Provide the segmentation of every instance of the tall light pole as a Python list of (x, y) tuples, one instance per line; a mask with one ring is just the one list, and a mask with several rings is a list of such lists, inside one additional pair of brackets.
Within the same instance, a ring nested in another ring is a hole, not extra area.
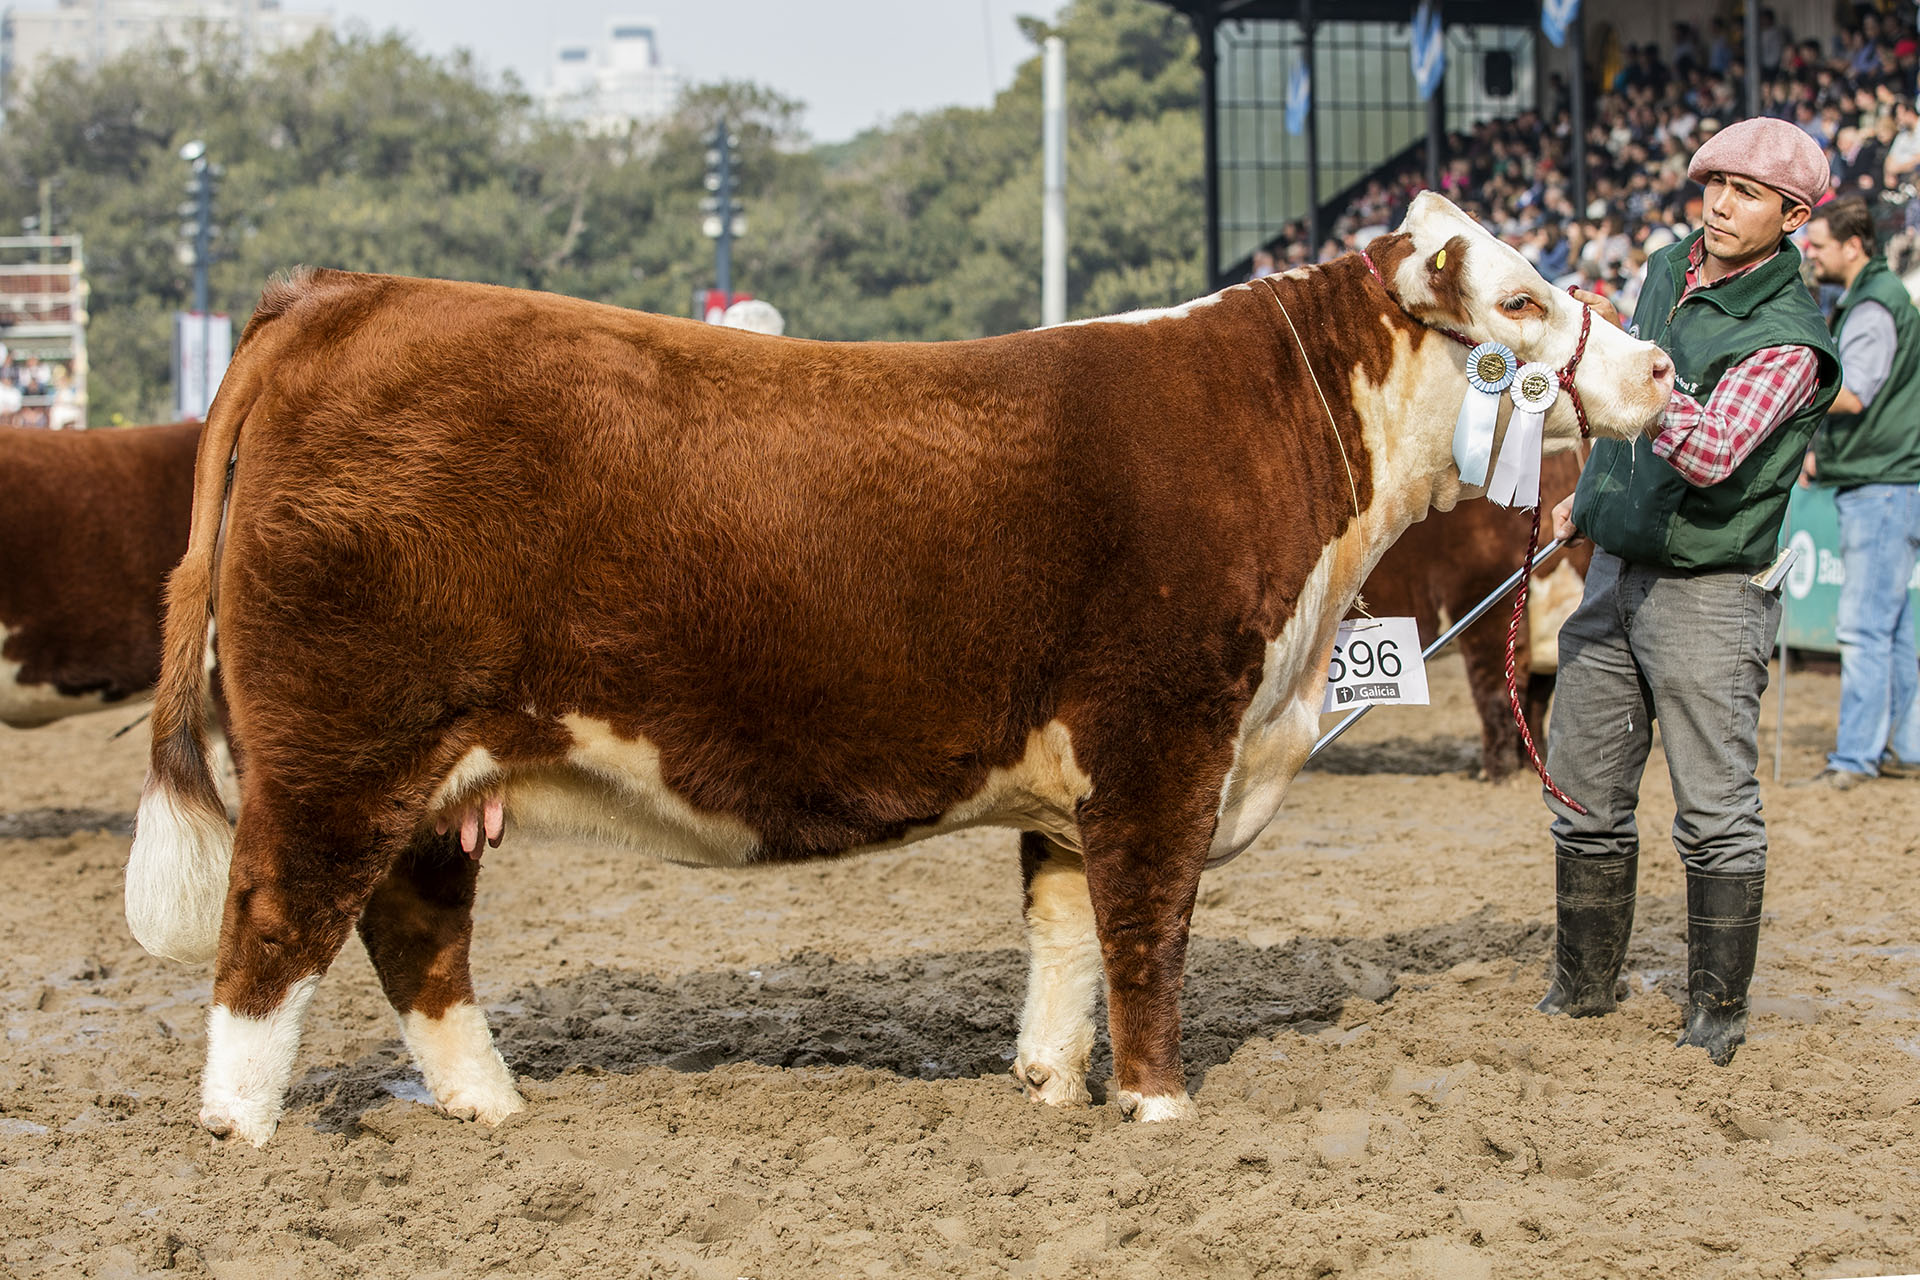
[[(180, 206), (183, 255), (192, 269), (192, 311), (176, 322), (178, 386), (177, 410), (185, 417), (203, 416), (212, 398), (213, 373), (212, 340), (214, 319), (210, 311), (209, 274), (214, 254), (212, 243), (217, 233), (212, 217), (214, 195), (222, 169), (209, 161), (204, 143), (196, 138), (181, 147), (179, 155), (191, 168), (185, 185), (189, 200)], [(197, 343), (190, 340), (188, 326), (197, 331)]]
[(212, 203), (216, 168), (207, 160), (205, 144), (197, 139), (184, 144), (179, 155), (191, 165), (191, 175), (186, 184), (190, 200), (180, 211), (188, 221), (183, 228), (189, 232), (193, 259), (193, 311), (203, 316), (208, 312), (208, 279), (212, 232)]
[(1062, 324), (1066, 310), (1066, 122), (1064, 42), (1057, 36), (1048, 36), (1043, 45), (1043, 109), (1042, 326)]
[(702, 200), (701, 206), (706, 215), (703, 221), (703, 233), (715, 240), (715, 287), (729, 304), (732, 298), (731, 255), (733, 238), (745, 234), (746, 225), (742, 207), (734, 198), (735, 149), (739, 146), (739, 139), (729, 132), (726, 120), (722, 118), (718, 123), (706, 154), (707, 168), (705, 186), (711, 194)]

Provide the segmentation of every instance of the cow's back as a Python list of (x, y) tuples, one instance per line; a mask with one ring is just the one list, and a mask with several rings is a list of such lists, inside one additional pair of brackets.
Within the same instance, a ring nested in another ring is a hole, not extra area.
[(26, 726), (146, 692), (158, 677), (161, 597), (165, 577), (186, 548), (198, 424), (63, 432), (0, 428), (0, 592), (0, 721)]

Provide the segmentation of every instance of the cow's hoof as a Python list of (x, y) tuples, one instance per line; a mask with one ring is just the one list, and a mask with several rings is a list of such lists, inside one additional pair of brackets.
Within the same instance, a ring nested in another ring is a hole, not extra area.
[(199, 1121), (214, 1137), (243, 1139), (257, 1148), (263, 1148), (277, 1130), (278, 1112), (271, 1114), (250, 1114), (254, 1109), (228, 1104), (207, 1102), (200, 1112)]
[(1091, 1096), (1085, 1084), (1084, 1071), (1075, 1072), (1063, 1066), (1022, 1059), (1015, 1062), (1011, 1072), (1021, 1084), (1030, 1099), (1055, 1107), (1079, 1107), (1091, 1104)]
[(490, 1126), (497, 1125), (510, 1116), (526, 1110), (526, 1103), (516, 1090), (509, 1088), (502, 1093), (481, 1090), (461, 1091), (438, 1103), (440, 1110), (451, 1118), (466, 1121), (479, 1121)]
[(1196, 1116), (1198, 1109), (1187, 1094), (1148, 1096), (1115, 1088), (1111, 1093), (1124, 1118), (1141, 1123), (1190, 1120)]

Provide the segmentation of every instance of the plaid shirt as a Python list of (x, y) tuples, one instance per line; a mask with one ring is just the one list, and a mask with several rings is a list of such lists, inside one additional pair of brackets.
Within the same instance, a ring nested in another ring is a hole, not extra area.
[[(1652, 444), (1653, 452), (1678, 470), (1691, 484), (1704, 487), (1726, 479), (1776, 427), (1811, 402), (1817, 390), (1817, 361), (1812, 349), (1801, 344), (1762, 348), (1725, 372), (1705, 404), (1675, 390)], [(1698, 288), (1712, 288), (1762, 265), (1756, 262), (1715, 282), (1701, 284), (1698, 274), (1705, 258), (1704, 238), (1691, 250), (1682, 301)]]

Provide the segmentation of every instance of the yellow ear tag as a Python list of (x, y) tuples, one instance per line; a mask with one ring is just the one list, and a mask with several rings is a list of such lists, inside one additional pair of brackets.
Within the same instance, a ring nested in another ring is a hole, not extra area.
[(1438, 270), (1443, 270), (1445, 266), (1446, 256), (1446, 251), (1443, 249), (1437, 252), (1432, 262), (1433, 269)]

